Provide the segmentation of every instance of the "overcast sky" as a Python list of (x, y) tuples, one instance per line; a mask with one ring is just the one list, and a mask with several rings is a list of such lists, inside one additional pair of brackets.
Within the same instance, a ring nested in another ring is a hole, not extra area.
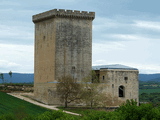
[(92, 65), (101, 65), (116, 64), (120, 64), (132, 67), (139, 69), (140, 73), (160, 73), (160, 6), (160, 0), (153, 0), (155, 1), (147, 0), (24, 0), (1, 0), (0, 5), (0, 72), (5, 73), (10, 71), (24, 73), (34, 73), (34, 25), (32, 21), (32, 15), (34, 15), (46, 11), (57, 8), (58, 9), (65, 9), (85, 11), (91, 11), (96, 12), (96, 16), (93, 22), (93, 38), (92, 61)]

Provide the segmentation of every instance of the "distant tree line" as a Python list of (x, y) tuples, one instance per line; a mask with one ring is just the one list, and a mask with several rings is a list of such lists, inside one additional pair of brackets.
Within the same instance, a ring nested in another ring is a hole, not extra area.
[[(0, 73), (0, 78), (2, 81), (2, 83), (5, 83), (6, 81), (4, 78), (4, 74), (2, 73)], [(8, 71), (10, 72), (8, 73), (11, 79), (12, 77), (12, 71)], [(12, 81), (11, 80), (11, 82), (12, 82)]]
[(160, 93), (143, 93), (139, 95), (139, 99), (141, 103), (150, 103), (154, 105), (155, 106), (159, 106), (160, 104)]
[(139, 89), (155, 89), (160, 88), (160, 82), (150, 81), (140, 81), (139, 84)]

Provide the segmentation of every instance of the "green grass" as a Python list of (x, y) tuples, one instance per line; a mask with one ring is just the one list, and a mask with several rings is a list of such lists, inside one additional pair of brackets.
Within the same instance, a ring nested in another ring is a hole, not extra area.
[(139, 89), (139, 94), (146, 93), (150, 94), (151, 93), (160, 93), (160, 89), (158, 88), (156, 89)]
[(87, 111), (91, 111), (91, 109), (90, 109), (76, 108), (77, 107), (73, 108), (69, 108), (61, 107), (57, 107), (61, 110), (63, 110), (73, 112), (75, 113), (82, 114)]
[(35, 105), (31, 103), (25, 101), (14, 97), (2, 92), (0, 92), (0, 115), (7, 114), (24, 114), (24, 113), (28, 115), (33, 115), (40, 114), (46, 111), (47, 111), (49, 110)]
[(61, 110), (70, 111), (71, 112), (81, 114), (83, 116), (84, 115), (88, 115), (86, 114), (91, 113), (103, 111), (104, 113), (104, 110), (99, 110), (88, 108), (84, 108), (78, 107), (80, 108), (77, 107), (73, 108), (75, 107), (71, 108), (59, 107), (57, 107)]

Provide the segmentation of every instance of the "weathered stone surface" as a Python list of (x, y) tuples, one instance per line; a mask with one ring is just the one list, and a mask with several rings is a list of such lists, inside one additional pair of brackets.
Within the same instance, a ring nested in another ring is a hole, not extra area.
[(47, 11), (33, 16), (32, 19), (34, 23), (50, 19), (57, 17), (61, 17), (62, 19), (62, 17), (67, 18), (76, 18), (81, 19), (79, 18), (85, 19), (89, 19), (93, 20), (95, 17), (95, 12), (79, 11), (75, 10), (71, 10), (59, 9), (60, 10), (56, 9), (52, 9), (54, 10)]
[[(33, 21), (35, 24), (35, 61), (34, 70), (35, 68), (34, 75), (34, 86), (35, 96), (38, 100), (43, 102), (47, 104), (51, 104), (51, 99), (56, 105), (57, 103), (52, 99), (56, 99), (54, 95), (52, 88), (45, 87), (52, 84), (48, 82), (56, 82), (58, 78), (62, 77), (64, 75), (72, 75), (77, 81), (81, 81), (81, 79), (88, 75), (91, 69), (92, 59), (92, 21), (95, 17), (95, 13), (93, 12), (65, 10), (61, 9), (57, 10), (58, 9), (55, 9), (42, 13), (33, 16)], [(54, 90), (54, 85), (53, 88)]]
[[(127, 100), (128, 99), (132, 99), (137, 101), (138, 103), (139, 101), (139, 84), (138, 75), (139, 71), (137, 70), (132, 70), (116, 69), (100, 69), (100, 70), (96, 72), (100, 75), (99, 76), (100, 83), (106, 84), (106, 86), (107, 86), (105, 90), (107, 94), (110, 94), (113, 99), (114, 97), (118, 98), (118, 100), (123, 102)], [(119, 94), (119, 87), (122, 86), (124, 87), (123, 97), (120, 97)]]

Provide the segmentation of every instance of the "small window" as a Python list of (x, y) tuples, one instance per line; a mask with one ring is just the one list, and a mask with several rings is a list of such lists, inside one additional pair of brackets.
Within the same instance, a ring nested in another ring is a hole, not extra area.
[(105, 76), (103, 76), (102, 78), (104, 81), (105, 77)]
[(128, 77), (124, 77), (125, 82), (127, 83), (128, 79)]
[(114, 88), (114, 84), (112, 84), (112, 88)]
[(119, 97), (124, 97), (125, 96), (124, 93), (125, 95), (125, 90), (124, 86), (119, 86)]
[(124, 80), (128, 80), (128, 77), (124, 77)]
[(75, 66), (72, 66), (72, 70), (75, 70)]
[(43, 36), (43, 37), (44, 42), (46, 37), (44, 36)]

